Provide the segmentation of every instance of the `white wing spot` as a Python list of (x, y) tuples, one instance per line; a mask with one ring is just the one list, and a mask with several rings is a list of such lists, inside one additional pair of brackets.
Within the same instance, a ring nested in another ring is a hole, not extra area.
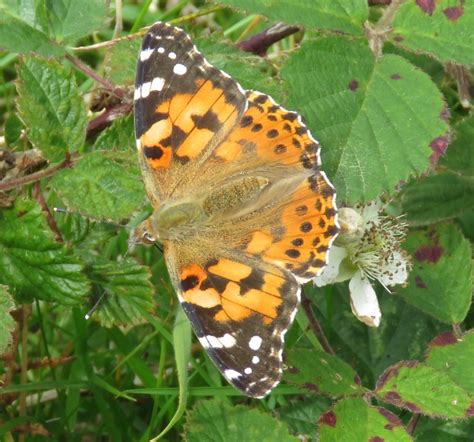
[(151, 82), (145, 82), (147, 83), (143, 83), (141, 87), (141, 96), (142, 98), (146, 98), (149, 94), (151, 89)]
[(262, 343), (262, 338), (259, 336), (253, 336), (249, 341), (249, 347), (253, 350), (259, 350), (260, 347)]
[(134, 100), (139, 100), (141, 97), (141, 88), (139, 87), (137, 87), (134, 92)]
[(176, 53), (172, 52), (171, 51), (168, 55), (169, 58), (174, 60), (175, 58), (176, 60)]
[(243, 375), (242, 374), (232, 369), (227, 369), (224, 371), (224, 375), (230, 380), (236, 379)]
[(141, 147), (141, 143), (140, 139), (136, 139), (136, 145), (137, 149), (140, 149)]
[(155, 77), (152, 81), (150, 89), (150, 91), (160, 91), (162, 90), (165, 83), (165, 82), (164, 78), (159, 77)]
[(178, 75), (184, 75), (187, 71), (187, 67), (182, 64), (179, 63), (175, 65), (173, 69), (173, 72)]
[(202, 345), (204, 349), (213, 348), (218, 348), (216, 349), (225, 348), (229, 348), (233, 347), (236, 343), (236, 339), (230, 334), (227, 333), (221, 337), (217, 337), (212, 335), (208, 335), (198, 338)]
[(248, 367), (244, 369), (244, 373), (247, 374), (251, 374), (252, 372), (252, 368)]
[(162, 47), (160, 47), (157, 49), (158, 53), (163, 54), (165, 51), (166, 50)]
[(147, 60), (151, 55), (155, 49), (149, 48), (142, 50), (140, 54), (140, 59), (142, 62)]
[(260, 358), (257, 356), (253, 356), (252, 359), (252, 363), (254, 364), (258, 364), (260, 362)]

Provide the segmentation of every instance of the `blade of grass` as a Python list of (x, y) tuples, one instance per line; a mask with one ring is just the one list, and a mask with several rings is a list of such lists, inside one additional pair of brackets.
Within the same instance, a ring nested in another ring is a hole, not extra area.
[(162, 438), (177, 422), (181, 418), (185, 411), (188, 394), (188, 382), (187, 369), (191, 353), (191, 325), (180, 305), (179, 307), (178, 305), (173, 333), (173, 343), (175, 354), (176, 366), (179, 384), (179, 388), (178, 407), (173, 417), (163, 431), (150, 441), (156, 441)]

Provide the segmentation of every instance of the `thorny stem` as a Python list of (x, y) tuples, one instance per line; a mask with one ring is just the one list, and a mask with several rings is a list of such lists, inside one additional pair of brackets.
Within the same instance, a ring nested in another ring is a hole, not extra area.
[(41, 185), (39, 181), (35, 181), (33, 189), (33, 195), (39, 204), (42, 210), (45, 215), (48, 225), (54, 234), (56, 241), (60, 242), (64, 242), (64, 241), (54, 218), (47, 204), (41, 189)]
[(79, 59), (69, 54), (66, 54), (65, 58), (71, 62), (76, 68), (100, 84), (106, 89), (114, 93), (117, 97), (121, 99), (125, 98), (126, 94), (124, 90), (115, 86), (113, 83), (97, 74), (94, 70), (84, 63)]
[(68, 153), (65, 160), (57, 165), (47, 169), (32, 174), (2, 182), (0, 184), (0, 191), (4, 191), (8, 190), (28, 184), (32, 183), (51, 176), (58, 172), (60, 170), (66, 168), (70, 168), (74, 166), (74, 162)]
[(365, 32), (369, 42), (369, 46), (376, 57), (381, 57), (383, 45), (391, 30), (391, 25), (400, 6), (406, 0), (393, 0), (385, 9), (382, 16), (374, 27), (367, 22), (365, 24)]
[(335, 355), (334, 351), (330, 345), (325, 335), (323, 330), (312, 309), (311, 302), (305, 294), (303, 288), (302, 293), (303, 294), (301, 304), (306, 314), (311, 328), (313, 332), (317, 338), (322, 347), (326, 352), (330, 354)]
[(407, 428), (407, 432), (411, 435), (413, 435), (414, 432), (419, 420), (421, 416), (421, 415), (417, 413), (413, 414), (413, 415), (408, 423)]

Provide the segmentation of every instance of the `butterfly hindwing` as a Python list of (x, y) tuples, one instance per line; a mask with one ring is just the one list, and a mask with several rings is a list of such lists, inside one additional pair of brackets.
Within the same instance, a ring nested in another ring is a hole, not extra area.
[(234, 256), (223, 257), (221, 252), (218, 258), (208, 254), (204, 260), (202, 256), (193, 256), (192, 249), (181, 250), (179, 245), (173, 244), (166, 252), (167, 264), (182, 306), (192, 324), (198, 338), (210, 357), (228, 381), (249, 396), (260, 398), (269, 393), (280, 380), (282, 374), (284, 337), (295, 315), (300, 296), (300, 287), (291, 273), (270, 265), (233, 253)]

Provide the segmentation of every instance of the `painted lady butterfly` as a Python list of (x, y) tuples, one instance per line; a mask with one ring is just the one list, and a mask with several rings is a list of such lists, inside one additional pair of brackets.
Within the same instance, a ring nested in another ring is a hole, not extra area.
[(134, 97), (137, 146), (146, 190), (154, 210), (153, 214), (135, 230), (134, 237), (138, 242), (161, 243), (170, 276), (182, 305), (200, 342), (226, 379), (246, 395), (258, 398), (265, 397), (278, 383), (282, 375), (284, 336), (294, 318), (300, 298), (300, 285), (316, 276), (325, 265), (328, 250), (338, 231), (334, 189), (320, 168), (319, 145), (312, 137), (297, 113), (285, 110), (265, 94), (244, 90), (228, 75), (209, 64), (197, 50), (186, 32), (165, 23), (155, 23), (145, 36), (139, 56)]

